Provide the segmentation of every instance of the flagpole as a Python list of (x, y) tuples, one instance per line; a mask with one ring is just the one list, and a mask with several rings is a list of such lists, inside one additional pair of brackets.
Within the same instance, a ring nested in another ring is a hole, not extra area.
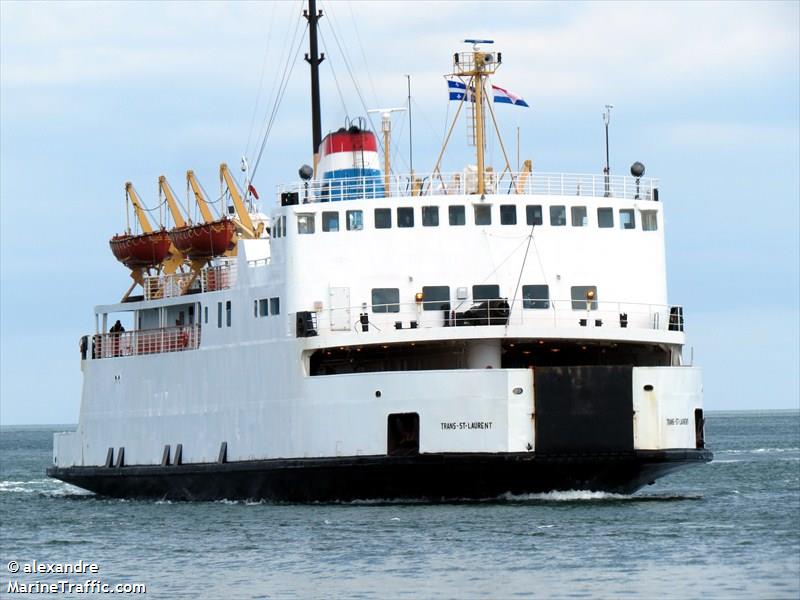
[(411, 93), (410, 74), (406, 74), (408, 94), (407, 99), (408, 111), (409, 133), (409, 166), (412, 178), (413, 178), (413, 148), (412, 125), (411, 102)]

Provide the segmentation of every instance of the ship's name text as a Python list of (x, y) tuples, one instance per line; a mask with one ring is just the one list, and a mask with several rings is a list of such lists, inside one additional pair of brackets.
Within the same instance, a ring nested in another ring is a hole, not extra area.
[(441, 430), (491, 430), (493, 426), (493, 422), (489, 421), (476, 421), (472, 422), (441, 422)]
[(666, 422), (668, 426), (675, 426), (688, 425), (690, 419), (686, 418), (666, 418)]

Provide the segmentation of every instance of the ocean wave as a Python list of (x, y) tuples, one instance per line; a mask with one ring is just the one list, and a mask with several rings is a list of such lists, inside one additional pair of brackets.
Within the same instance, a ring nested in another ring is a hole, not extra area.
[(13, 493), (36, 494), (47, 497), (62, 497), (85, 496), (93, 496), (91, 492), (82, 489), (64, 482), (47, 478), (24, 481), (8, 480), (0, 481), (0, 493)]
[(715, 454), (719, 455), (728, 454), (734, 455), (753, 454), (764, 454), (781, 453), (800, 452), (800, 448), (796, 447), (781, 448), (771, 447), (762, 447), (764, 448), (744, 449), (720, 450), (715, 451)]

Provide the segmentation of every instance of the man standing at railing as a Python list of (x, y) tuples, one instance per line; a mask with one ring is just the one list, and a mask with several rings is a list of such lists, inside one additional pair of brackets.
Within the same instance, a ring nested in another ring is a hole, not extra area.
[(112, 337), (112, 342), (113, 356), (119, 356), (119, 350), (120, 334), (125, 331), (125, 330), (120, 321), (121, 320), (116, 320), (115, 324), (110, 328), (109, 332), (113, 334)]

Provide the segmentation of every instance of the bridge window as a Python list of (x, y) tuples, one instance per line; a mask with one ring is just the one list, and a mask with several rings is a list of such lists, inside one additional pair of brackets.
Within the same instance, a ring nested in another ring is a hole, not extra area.
[(642, 229), (645, 231), (656, 231), (658, 228), (657, 211), (653, 210), (641, 210)]
[(499, 285), (472, 285), (473, 301), (479, 301), (491, 299), (496, 299), (500, 298)]
[(530, 309), (547, 309), (550, 307), (549, 300), (549, 289), (548, 285), (522, 285), (523, 301), (523, 308)]
[(483, 204), (474, 205), (474, 211), (475, 225), (491, 225), (491, 205)]
[(363, 230), (363, 210), (346, 210), (347, 224), (347, 230)]
[(450, 291), (449, 286), (423, 286), (423, 309), (427, 311), (433, 311), (450, 310)]
[(274, 297), (269, 299), (269, 313), (274, 316), (280, 314), (280, 297)]
[(322, 228), (323, 232), (339, 231), (339, 212), (322, 212)]
[(572, 286), (571, 290), (572, 310), (597, 310), (598, 301), (597, 294), (597, 290), (596, 286)]
[(232, 310), (231, 301), (226, 301), (226, 326), (229, 327), (231, 326), (232, 316)]
[(526, 205), (526, 221), (529, 226), (539, 225), (543, 225), (543, 218), (542, 209), (541, 205)]
[(256, 312), (256, 316), (263, 317), (268, 316), (269, 313), (268, 308), (268, 299), (264, 298), (265, 299), (260, 299), (255, 301), (256, 306), (254, 309)]
[(619, 213), (620, 221), (620, 229), (635, 229), (635, 214), (633, 209), (620, 209)]
[(577, 227), (584, 227), (588, 226), (588, 222), (587, 209), (585, 206), (571, 206), (571, 212), (572, 226)]
[(207, 324), (208, 322), (208, 305), (204, 306), (204, 323)]
[(422, 206), (422, 226), (439, 226), (439, 215), (438, 206)]
[(550, 206), (550, 226), (566, 226), (566, 207), (562, 205)]
[(412, 207), (397, 207), (397, 226), (401, 228), (410, 228), (414, 226), (414, 213)]
[(465, 207), (462, 205), (452, 205), (448, 207), (449, 221), (450, 226), (461, 226), (465, 225)]
[(217, 313), (218, 320), (217, 318), (218, 325), (217, 323), (218, 328), (222, 328), (222, 303), (218, 301), (217, 306)]
[(378, 208), (374, 210), (375, 228), (378, 229), (387, 229), (392, 227), (392, 222), (391, 209), (385, 208)]
[(516, 205), (500, 205), (500, 217), (502, 225), (517, 225), (517, 216)]
[(315, 216), (312, 214), (298, 214), (297, 216), (298, 234), (313, 234), (315, 231)]
[(395, 313), (399, 312), (399, 288), (372, 288), (372, 311), (375, 313)]
[(613, 210), (611, 207), (601, 207), (597, 209), (598, 226), (601, 228), (613, 228), (614, 225)]

